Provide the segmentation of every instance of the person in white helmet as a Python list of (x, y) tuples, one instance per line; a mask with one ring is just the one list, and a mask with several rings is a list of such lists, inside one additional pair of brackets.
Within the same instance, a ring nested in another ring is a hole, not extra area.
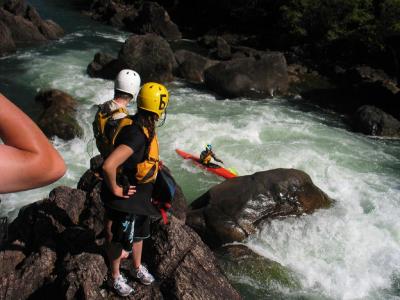
[[(93, 123), (93, 130), (97, 147), (105, 162), (114, 150), (114, 141), (120, 126), (127, 119), (128, 115), (127, 105), (131, 102), (135, 101), (140, 90), (141, 80), (138, 73), (129, 69), (123, 69), (118, 74), (115, 80), (114, 87), (114, 98), (100, 105)], [(106, 251), (110, 261), (110, 272), (108, 280), (108, 284), (121, 296), (127, 296), (133, 292), (132, 288), (127, 282), (125, 278), (119, 272), (119, 265), (120, 259), (127, 258), (129, 253), (120, 246), (126, 239), (121, 230), (117, 232), (115, 228), (119, 229), (116, 216), (119, 211), (106, 210), (104, 223), (106, 236)], [(137, 192), (134, 187), (128, 187), (128, 191), (125, 194), (131, 196)], [(154, 279), (150, 274), (150, 280), (144, 284), (151, 284)], [(103, 202), (112, 195), (102, 197)], [(119, 181), (124, 181), (125, 177), (121, 177)]]
[(123, 118), (127, 116), (127, 112), (117, 111), (119, 109), (126, 107), (129, 102), (136, 101), (137, 96), (140, 89), (141, 79), (138, 73), (132, 70), (128, 69), (122, 69), (118, 74), (115, 80), (114, 89), (114, 97), (112, 100), (108, 101), (103, 104), (103, 112), (109, 113), (116, 112), (112, 114), (112, 119), (116, 120)]

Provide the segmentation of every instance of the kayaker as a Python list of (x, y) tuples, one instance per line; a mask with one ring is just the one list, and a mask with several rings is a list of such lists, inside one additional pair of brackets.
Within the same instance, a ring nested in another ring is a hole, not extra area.
[(200, 155), (200, 162), (204, 165), (208, 166), (210, 163), (212, 158), (216, 161), (222, 163), (223, 165), (223, 161), (217, 158), (212, 150), (212, 146), (211, 144), (207, 144), (205, 148), (206, 149), (202, 151)]
[[(103, 169), (104, 183), (102, 187), (101, 197), (106, 207), (106, 216), (105, 227), (107, 243), (107, 254), (109, 259), (111, 272), (108, 283), (120, 296), (127, 296), (133, 293), (133, 289), (127, 282), (120, 272), (120, 262), (132, 251), (132, 264), (129, 273), (143, 284), (148, 285), (153, 283), (154, 277), (141, 262), (143, 240), (150, 236), (150, 215), (159, 215), (158, 211), (151, 202), (154, 183), (157, 176), (159, 160), (158, 144), (156, 130), (156, 123), (165, 112), (169, 98), (167, 89), (161, 84), (151, 82), (143, 85), (139, 92), (137, 99), (137, 113), (133, 116), (118, 118), (117, 127), (109, 132), (113, 135), (106, 140), (114, 146), (112, 150), (105, 158)], [(136, 93), (135, 90), (129, 90), (124, 92), (130, 96), (131, 101)], [(129, 101), (119, 101), (125, 109)], [(125, 112), (117, 110), (118, 113)]]

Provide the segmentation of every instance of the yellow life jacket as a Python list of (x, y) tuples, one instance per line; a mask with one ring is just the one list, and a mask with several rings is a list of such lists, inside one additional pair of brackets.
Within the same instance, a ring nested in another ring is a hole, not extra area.
[[(133, 125), (134, 121), (129, 117), (122, 118), (117, 120), (110, 120), (112, 115), (119, 112), (128, 112), (124, 107), (107, 114), (101, 112), (101, 107), (96, 115), (95, 121), (93, 123), (93, 128), (97, 146), (104, 160), (114, 149), (115, 141), (120, 131), (126, 126)], [(159, 164), (159, 148), (157, 135), (155, 134), (152, 140), (148, 143), (146, 151), (147, 154), (144, 160), (136, 165), (136, 172), (135, 177), (138, 183), (141, 184), (156, 181)], [(106, 135), (105, 128), (108, 121), (115, 123)], [(147, 128), (141, 126), (141, 129), (148, 140), (150, 136)]]
[(201, 163), (206, 164), (207, 164), (211, 161), (212, 157), (212, 152), (210, 151), (206, 151), (206, 150), (202, 152), (200, 156)]
[[(113, 150), (114, 148), (113, 142), (109, 137), (113, 136), (118, 127), (118, 123), (123, 119), (116, 120), (112, 120), (112, 116), (117, 113), (124, 113), (128, 116), (128, 112), (126, 108), (122, 107), (119, 108), (110, 112), (103, 112), (103, 105), (99, 105), (98, 111), (96, 113), (95, 118), (92, 124), (94, 136), (96, 140), (96, 145), (102, 157), (106, 159)], [(105, 129), (108, 122), (114, 123), (110, 127), (110, 131), (106, 135)]]

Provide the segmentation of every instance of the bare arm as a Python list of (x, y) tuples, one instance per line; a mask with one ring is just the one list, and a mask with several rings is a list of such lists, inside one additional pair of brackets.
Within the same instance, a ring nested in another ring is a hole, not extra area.
[(117, 168), (121, 165), (133, 154), (133, 150), (129, 147), (123, 144), (119, 146), (108, 156), (103, 165), (103, 172), (105, 181), (108, 187), (113, 194), (119, 197), (128, 198), (136, 192), (135, 186), (130, 186), (127, 195), (123, 195), (123, 188), (117, 184), (116, 178), (117, 172)]
[(5, 144), (0, 144), (0, 193), (6, 193), (20, 191), (47, 185), (57, 180), (64, 175), (66, 168), (64, 161), (57, 151), (55, 150), (46, 137), (33, 121), (3, 95), (0, 93), (0, 137)]

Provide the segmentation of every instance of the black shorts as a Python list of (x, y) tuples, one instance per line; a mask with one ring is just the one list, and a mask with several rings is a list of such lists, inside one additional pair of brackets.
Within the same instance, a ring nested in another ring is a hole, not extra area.
[(112, 241), (116, 243), (120, 243), (125, 251), (131, 251), (134, 242), (142, 240), (148, 238), (150, 235), (150, 219), (148, 216), (140, 215), (136, 215), (129, 213), (120, 212), (106, 207), (106, 215), (109, 220), (112, 220), (112, 224), (111, 231), (113, 235)]

